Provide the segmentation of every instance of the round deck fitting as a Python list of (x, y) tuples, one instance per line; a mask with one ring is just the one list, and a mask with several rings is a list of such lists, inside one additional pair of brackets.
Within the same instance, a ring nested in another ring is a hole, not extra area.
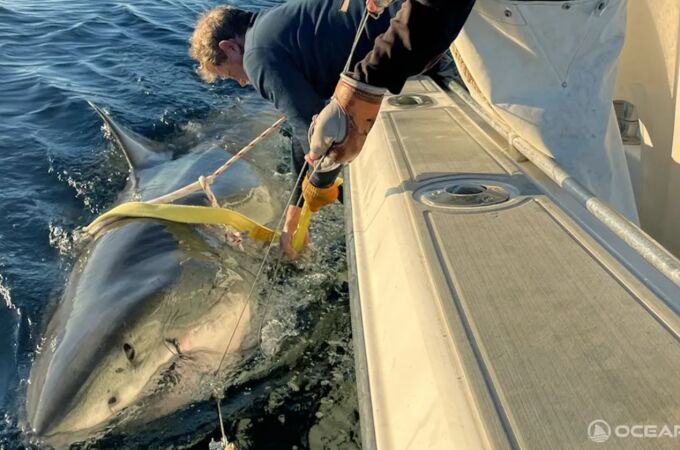
[(520, 193), (515, 187), (504, 183), (490, 180), (450, 179), (437, 182), (418, 190), (416, 196), (421, 202), (431, 206), (447, 208), (477, 208), (493, 206), (506, 202)]
[(435, 104), (432, 98), (426, 95), (420, 94), (400, 94), (402, 95), (391, 96), (387, 101), (390, 105), (401, 108), (415, 108)]

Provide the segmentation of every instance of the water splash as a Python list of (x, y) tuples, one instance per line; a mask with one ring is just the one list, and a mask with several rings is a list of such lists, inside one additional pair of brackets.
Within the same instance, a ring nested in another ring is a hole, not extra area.
[(12, 298), (10, 289), (7, 285), (7, 283), (3, 275), (0, 273), (0, 297), (3, 300), (6, 307), (11, 310), (17, 310), (17, 308), (12, 301)]

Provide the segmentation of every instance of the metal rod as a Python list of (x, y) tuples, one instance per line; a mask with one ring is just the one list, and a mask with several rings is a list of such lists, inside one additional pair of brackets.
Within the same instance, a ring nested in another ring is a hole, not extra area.
[(517, 135), (506, 125), (495, 119), (477, 103), (467, 91), (456, 82), (450, 82), (447, 87), (469, 106), (496, 131), (508, 139), (509, 143), (543, 172), (547, 176), (573, 197), (606, 227), (629, 245), (641, 256), (680, 288), (680, 261), (660, 244), (613, 208), (597, 197), (560, 167), (555, 161)]

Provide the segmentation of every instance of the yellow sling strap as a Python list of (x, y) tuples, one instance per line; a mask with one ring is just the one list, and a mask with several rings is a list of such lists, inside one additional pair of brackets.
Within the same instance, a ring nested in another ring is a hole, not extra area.
[(277, 234), (272, 230), (235, 211), (223, 208), (168, 204), (152, 204), (140, 202), (128, 202), (120, 205), (101, 215), (85, 228), (86, 233), (97, 229), (99, 224), (112, 218), (136, 217), (141, 218), (152, 218), (190, 224), (203, 224), (228, 225), (241, 232), (248, 232), (248, 237), (257, 240), (272, 240)]

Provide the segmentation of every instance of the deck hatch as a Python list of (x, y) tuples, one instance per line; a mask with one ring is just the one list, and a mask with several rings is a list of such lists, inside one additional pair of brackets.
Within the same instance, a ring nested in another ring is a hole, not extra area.
[(421, 107), (430, 106), (434, 104), (434, 100), (430, 97), (426, 95), (420, 94), (407, 93), (391, 97), (386, 101), (391, 105), (400, 108), (408, 109)]
[(460, 179), (453, 178), (429, 184), (417, 191), (416, 198), (426, 205), (441, 208), (480, 208), (489, 207), (507, 202), (519, 195), (519, 191), (512, 186), (490, 180)]

